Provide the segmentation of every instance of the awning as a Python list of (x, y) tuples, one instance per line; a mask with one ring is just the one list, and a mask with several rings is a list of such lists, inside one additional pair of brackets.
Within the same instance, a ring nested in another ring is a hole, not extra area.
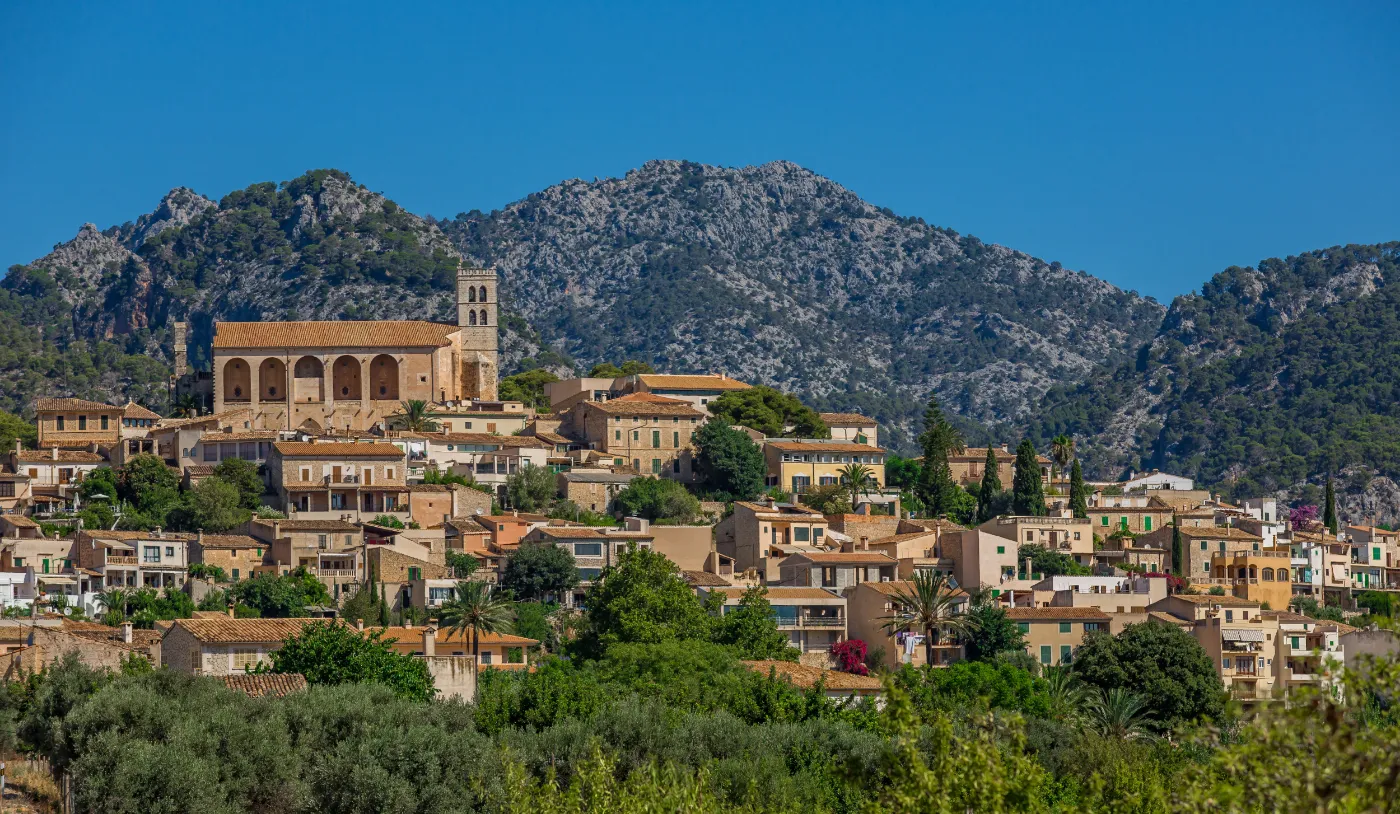
[(1222, 641), (1233, 642), (1261, 642), (1265, 641), (1264, 631), (1260, 630), (1240, 629), (1222, 629)]
[(38, 582), (48, 585), (55, 585), (76, 584), (76, 579), (70, 576), (41, 574), (43, 575), (36, 575)]

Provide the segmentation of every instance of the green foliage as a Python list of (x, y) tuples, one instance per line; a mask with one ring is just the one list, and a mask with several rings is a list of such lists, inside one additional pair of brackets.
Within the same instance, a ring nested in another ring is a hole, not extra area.
[(911, 491), (916, 487), (920, 480), (922, 468), (918, 460), (903, 457), (891, 452), (886, 458), (885, 469), (887, 485), (905, 491)]
[(513, 613), (509, 602), (497, 592), (492, 584), (481, 581), (459, 581), (455, 587), (453, 597), (441, 607), (441, 621), (450, 636), (455, 634), (471, 641), (473, 656), (479, 656), (479, 641), (481, 634), (508, 633)]
[(1087, 501), (1090, 491), (1084, 480), (1082, 466), (1079, 460), (1075, 459), (1072, 465), (1070, 480), (1070, 508), (1074, 517), (1079, 518), (1087, 518)]
[(507, 476), (507, 498), (513, 508), (526, 512), (537, 512), (545, 509), (558, 492), (554, 473), (547, 467), (528, 465), (522, 465), (516, 472)]
[(214, 477), (236, 488), (240, 497), (239, 506), (244, 509), (253, 510), (260, 507), (264, 486), (257, 464), (238, 458), (226, 458), (216, 465), (213, 473)]
[(181, 511), (171, 513), (172, 525), (192, 530), (202, 529), (207, 532), (218, 533), (227, 531), (247, 521), (251, 513), (241, 505), (244, 499), (238, 487), (217, 477), (210, 477), (203, 480), (188, 493)]
[(1014, 465), (1013, 490), (1013, 510), (1017, 516), (1045, 516), (1048, 510), (1045, 501), (1040, 465), (1034, 444), (1028, 439), (1022, 441), (1017, 450), (1017, 455)]
[(844, 514), (852, 511), (848, 488), (840, 483), (812, 486), (798, 498), (801, 503), (825, 514)]
[(444, 553), (446, 566), (451, 569), (455, 578), (462, 579), (468, 579), (480, 566), (480, 561), (471, 555), (449, 549)]
[(1031, 573), (1047, 577), (1063, 575), (1076, 576), (1087, 576), (1092, 573), (1091, 569), (1078, 563), (1072, 556), (1048, 549), (1037, 544), (1024, 544), (1018, 548), (1018, 562), (1031, 561)]
[(146, 454), (130, 457), (117, 475), (118, 497), (132, 506), (135, 513), (160, 525), (171, 510), (177, 506), (181, 500), (179, 490), (179, 476), (158, 457)]
[(169, 620), (191, 618), (196, 608), (192, 599), (184, 592), (167, 587), (159, 593), (146, 587), (127, 593), (127, 605), (133, 625), (138, 628), (153, 629), (157, 620)]
[(388, 425), (390, 429), (421, 433), (437, 432), (440, 428), (440, 422), (433, 418), (431, 412), (431, 405), (426, 400), (414, 399), (401, 402), (398, 414), (391, 416)]
[(386, 528), (401, 530), (405, 528), (404, 522), (395, 515), (385, 514), (381, 514), (374, 517), (370, 520), (370, 524)]
[(118, 477), (116, 471), (109, 466), (104, 465), (96, 468), (90, 472), (78, 486), (78, 494), (85, 501), (90, 501), (99, 496), (106, 499), (109, 504), (114, 504), (118, 498)]
[(715, 625), (714, 611), (718, 609), (718, 596), (712, 596), (711, 607), (702, 606), (689, 585), (680, 575), (678, 567), (663, 555), (648, 549), (631, 548), (620, 555), (616, 564), (605, 568), (589, 589), (586, 598), (586, 626), (577, 644), (580, 652), (596, 658), (616, 643), (654, 643), (677, 639), (708, 641)]
[(1334, 537), (1338, 532), (1339, 527), (1336, 504), (1336, 497), (1332, 479), (1329, 474), (1326, 480), (1325, 491), (1325, 505), (1322, 523)]
[(989, 661), (1002, 653), (1024, 651), (1025, 640), (1017, 625), (1000, 606), (990, 602), (974, 603), (968, 614), (971, 630), (965, 638), (966, 656), (973, 661)]
[(620, 367), (606, 362), (594, 366), (589, 373), (589, 377), (602, 378), (613, 378), (641, 374), (651, 374), (655, 372), (651, 365), (635, 360), (624, 361)]
[(573, 555), (559, 546), (546, 541), (530, 541), (524, 543), (507, 557), (500, 581), (501, 588), (522, 601), (557, 601), (567, 592), (572, 590), (579, 582), (578, 573)]
[(966, 500), (959, 494), (960, 488), (953, 480), (949, 464), (949, 455), (965, 449), (962, 436), (946, 418), (936, 397), (930, 396), (923, 416), (923, 430), (918, 439), (923, 455), (921, 478), (917, 490), (925, 511), (931, 517), (951, 516), (955, 513), (966, 514)]
[(1088, 634), (1075, 655), (1074, 672), (1086, 684), (1103, 690), (1124, 689), (1140, 695), (1146, 702), (1146, 711), (1151, 717), (1149, 725), (1159, 731), (1203, 718), (1219, 720), (1222, 712), (1222, 685), (1209, 656), (1193, 637), (1172, 625), (1149, 622), (1128, 626), (1116, 636), (1100, 633)]
[(33, 449), (37, 443), (37, 429), (34, 425), (18, 416), (0, 409), (0, 449), (13, 450), (16, 439), (21, 441), (25, 448)]
[(984, 461), (984, 471), (978, 494), (977, 523), (983, 523), (997, 516), (996, 498), (1004, 491), (1000, 478), (999, 462), (995, 453), (995, 447), (989, 444), (986, 451), (986, 457)]
[(328, 622), (312, 622), (271, 654), (271, 673), (301, 673), (312, 685), (333, 685), (369, 682), (382, 684), (392, 689), (396, 696), (413, 701), (428, 701), (435, 692), (433, 681), (424, 661), (395, 652), (379, 631), (361, 632), (350, 626)]
[(285, 575), (261, 573), (233, 585), (229, 590), (230, 595), (238, 602), (254, 610), (260, 617), (281, 618), (305, 617), (307, 606), (331, 604), (331, 599), (323, 583), (304, 569), (300, 567)]
[(791, 647), (787, 636), (777, 629), (775, 612), (767, 598), (768, 590), (760, 585), (745, 590), (737, 607), (726, 609), (714, 633), (716, 642), (732, 647), (741, 658), (759, 660), (796, 660), (798, 651)]
[(723, 421), (712, 421), (705, 422), (694, 434), (692, 440), (698, 449), (695, 460), (695, 468), (701, 487), (712, 499), (724, 501), (751, 500), (764, 490), (766, 467), (762, 450), (747, 434), (735, 429)]
[(545, 384), (559, 381), (559, 377), (545, 369), (535, 369), (502, 378), (498, 390), (499, 398), (504, 401), (518, 401), (541, 412), (550, 412), (550, 403), (544, 392)]
[(748, 427), (770, 437), (830, 438), (830, 431), (815, 411), (805, 405), (794, 395), (786, 394), (767, 386), (761, 385), (742, 390), (732, 390), (709, 402), (709, 410), (714, 418), (726, 424)]
[(557, 611), (559, 606), (540, 602), (516, 602), (513, 606), (512, 632), (516, 635), (537, 640), (548, 645), (554, 638), (554, 631), (550, 621), (551, 615)]
[(695, 520), (700, 514), (699, 500), (679, 482), (661, 478), (635, 477), (614, 499), (614, 510), (622, 515), (641, 517), (647, 520), (681, 524)]

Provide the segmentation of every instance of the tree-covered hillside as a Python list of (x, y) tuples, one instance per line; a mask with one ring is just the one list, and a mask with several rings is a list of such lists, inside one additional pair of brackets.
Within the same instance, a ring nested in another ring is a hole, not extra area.
[(1092, 474), (1114, 477), (1124, 469), (1158, 467), (1189, 475), (1237, 495), (1275, 492), (1347, 470), (1351, 492), (1364, 488), (1371, 474), (1400, 478), (1400, 243), (1338, 247), (1260, 263), (1257, 269), (1233, 267), (1214, 277), (1199, 294), (1177, 298), (1156, 338), (1138, 350), (1134, 360), (1074, 387), (1052, 389), (1032, 430), (1043, 441), (1060, 432), (1076, 435)]

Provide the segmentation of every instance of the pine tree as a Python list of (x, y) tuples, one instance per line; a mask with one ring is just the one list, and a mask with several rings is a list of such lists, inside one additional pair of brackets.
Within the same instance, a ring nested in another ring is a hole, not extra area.
[(1013, 483), (1013, 511), (1019, 516), (1045, 516), (1047, 512), (1040, 466), (1035, 448), (1030, 440), (1026, 439), (1018, 446)]
[(924, 453), (924, 459), (919, 491), (919, 496), (925, 506), (925, 513), (931, 517), (946, 515), (957, 505), (957, 493), (959, 488), (952, 478), (948, 458), (950, 452), (962, 452), (965, 448), (961, 434), (947, 421), (936, 398), (931, 395), (924, 414), (924, 430), (917, 438)]
[(997, 499), (1003, 488), (999, 473), (999, 463), (996, 456), (994, 447), (989, 444), (984, 465), (984, 474), (980, 486), (979, 493), (977, 521), (981, 524), (993, 518)]
[(1325, 495), (1325, 506), (1323, 519), (1323, 523), (1334, 536), (1338, 533), (1338, 521), (1336, 507), (1336, 499), (1334, 487), (1330, 474), (1326, 480)]
[(1077, 459), (1072, 463), (1070, 483), (1070, 506), (1073, 516), (1077, 518), (1087, 518), (1087, 497), (1088, 489), (1084, 481), (1081, 463)]

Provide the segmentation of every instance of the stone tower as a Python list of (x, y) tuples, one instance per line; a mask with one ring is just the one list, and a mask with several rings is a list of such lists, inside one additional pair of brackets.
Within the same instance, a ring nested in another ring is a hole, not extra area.
[(458, 325), (461, 329), (462, 351), (462, 398), (492, 401), (498, 398), (498, 378), (499, 363), (498, 281), (495, 269), (467, 267), (459, 263), (457, 275), (457, 291)]

